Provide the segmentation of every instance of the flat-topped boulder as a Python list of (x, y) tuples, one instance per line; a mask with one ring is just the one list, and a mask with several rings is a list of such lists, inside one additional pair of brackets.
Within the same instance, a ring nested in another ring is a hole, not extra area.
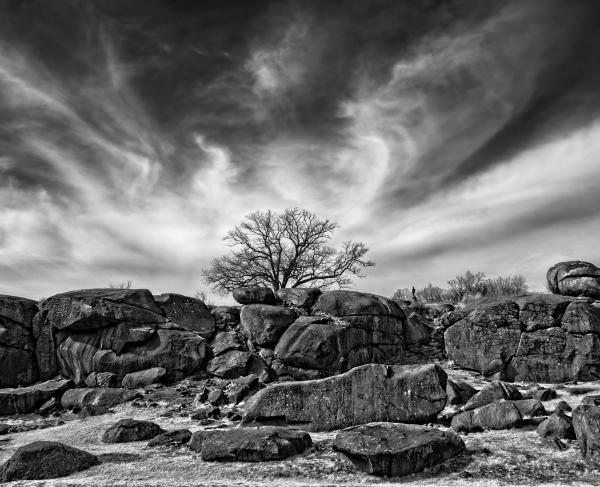
[(171, 293), (166, 293), (153, 297), (164, 315), (171, 321), (175, 323), (184, 329), (195, 332), (207, 339), (211, 338), (215, 331), (215, 321), (211, 313), (203, 301), (197, 298)]
[(446, 374), (437, 364), (396, 366), (376, 364), (368, 364), (353, 369), (343, 374), (323, 379), (272, 384), (249, 399), (245, 409), (244, 424), (284, 424), (291, 425), (310, 431), (327, 431), (369, 422), (380, 421), (415, 423), (431, 421), (444, 408), (446, 401)]
[(281, 460), (302, 453), (312, 446), (312, 440), (308, 433), (287, 428), (272, 426), (264, 427), (247, 427), (225, 430), (202, 430), (193, 434), (190, 443), (190, 448), (195, 451), (200, 452), (203, 461), (229, 461), (256, 462)]
[(547, 271), (547, 280), (549, 288), (553, 293), (570, 296), (580, 296), (589, 297), (595, 299), (600, 299), (600, 269), (591, 263), (582, 261), (568, 261), (556, 264)]
[(38, 310), (37, 303), (32, 300), (20, 297), (5, 295), (0, 295), (0, 387), (28, 386), (38, 380), (39, 374), (36, 358), (36, 345), (32, 330), (32, 321)]
[(65, 379), (56, 379), (25, 387), (0, 389), (0, 415), (6, 415), (30, 413), (35, 411), (50, 398), (55, 398), (60, 399), (63, 393), (74, 386), (72, 381)]
[(465, 445), (462, 439), (451, 430), (443, 431), (438, 429), (420, 426), (383, 422), (376, 422), (347, 428), (337, 434), (333, 444), (333, 449), (343, 454), (359, 469), (373, 475), (393, 477), (408, 475), (439, 464), (465, 451)]

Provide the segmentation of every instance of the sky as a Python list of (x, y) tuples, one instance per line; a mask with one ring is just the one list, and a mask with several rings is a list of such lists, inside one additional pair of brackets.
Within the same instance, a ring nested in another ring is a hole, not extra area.
[(251, 212), (301, 207), (338, 223), (332, 246), (349, 239), (366, 243), (376, 264), (353, 288), (389, 296), (398, 288), (443, 283), (466, 270), (483, 271), (488, 277), (523, 273), (531, 289), (544, 289), (546, 270), (558, 261), (580, 259), (600, 264), (600, 5), (598, 0), (342, 0), (218, 1), (166, 0), (0, 0), (0, 292), (37, 299), (64, 291), (131, 281), (134, 287), (192, 295), (207, 288), (200, 273), (212, 259), (228, 252), (222, 236)]

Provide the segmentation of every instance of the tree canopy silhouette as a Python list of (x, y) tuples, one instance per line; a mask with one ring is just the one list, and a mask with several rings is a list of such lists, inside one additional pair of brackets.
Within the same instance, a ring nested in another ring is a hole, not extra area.
[(265, 212), (254, 212), (245, 217), (244, 221), (228, 233), (224, 239), (232, 249), (230, 254), (212, 260), (210, 268), (202, 271), (204, 279), (216, 293), (223, 294), (236, 288), (256, 285), (270, 287), (275, 291), (282, 288), (307, 285), (324, 287), (335, 285), (341, 288), (349, 286), (352, 281), (350, 276), (364, 277), (363, 269), (375, 265), (373, 261), (366, 260), (365, 256), (369, 249), (361, 242), (345, 241), (340, 249), (335, 249), (327, 244), (338, 224), (327, 219), (320, 219), (313, 213), (305, 209), (285, 209), (280, 215), (269, 210)]

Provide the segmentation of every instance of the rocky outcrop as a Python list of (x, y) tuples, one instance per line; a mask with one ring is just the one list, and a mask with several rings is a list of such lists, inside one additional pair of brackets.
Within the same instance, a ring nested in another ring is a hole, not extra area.
[(600, 407), (589, 405), (580, 405), (573, 411), (572, 420), (573, 425), (581, 453), (584, 459), (595, 466), (600, 466)]
[(260, 304), (243, 305), (240, 316), (241, 331), (250, 343), (259, 347), (274, 347), (280, 337), (287, 328), (295, 321), (298, 316), (296, 312), (291, 309), (279, 306)]
[(64, 392), (74, 386), (72, 381), (64, 379), (56, 379), (33, 385), (27, 387), (0, 389), (0, 415), (7, 415), (29, 413), (33, 412), (51, 398), (55, 398), (60, 399)]
[(37, 302), (24, 298), (0, 294), (0, 387), (9, 387), (26, 386), (35, 382), (39, 377), (36, 356), (36, 344), (33, 333), (32, 322), (34, 317), (38, 310)]
[(207, 339), (211, 338), (215, 331), (215, 320), (205, 304), (199, 299), (178, 294), (168, 293), (153, 297), (163, 313), (170, 321), (178, 324), (181, 328), (198, 333), (201, 336)]
[(312, 446), (311, 436), (304, 432), (276, 426), (254, 428), (248, 427), (226, 430), (199, 431), (193, 434), (190, 443), (191, 449), (200, 453), (203, 461), (229, 461), (256, 462), (281, 460), (303, 452)]
[(64, 477), (99, 464), (97, 457), (87, 452), (58, 442), (44, 441), (38, 441), (19, 447), (9, 460), (0, 467), (0, 482), (8, 482), (20, 480), (37, 480)]
[(593, 264), (581, 261), (569, 261), (556, 264), (547, 271), (547, 280), (549, 288), (553, 293), (570, 296), (580, 296), (589, 297), (595, 299), (600, 299), (600, 269)]
[(288, 382), (273, 384), (259, 392), (247, 401), (243, 424), (284, 424), (293, 425), (309, 431), (327, 431), (370, 422), (383, 421), (413, 423), (425, 422), (434, 418), (444, 408), (446, 401), (446, 373), (437, 365), (409, 366), (389, 366), (377, 364), (370, 364), (357, 367), (343, 374), (323, 379), (298, 382)]
[(204, 339), (198, 334), (169, 321), (148, 290), (114, 289), (91, 289), (60, 294), (45, 300), (41, 306), (40, 316), (43, 322), (38, 328), (51, 335), (56, 346), (56, 356), (60, 372), (80, 385), (91, 372), (109, 372), (114, 374), (119, 382), (128, 373), (161, 366), (167, 370), (166, 380), (176, 380), (192, 374), (201, 369), (205, 361), (206, 347)]
[(138, 441), (151, 439), (166, 432), (161, 427), (154, 423), (149, 421), (143, 421), (131, 419), (121, 419), (106, 430), (102, 437), (103, 443), (117, 443)]
[(244, 287), (242, 288), (238, 288), (233, 291), (233, 298), (239, 303), (243, 305), (252, 304), (260, 304), (275, 305), (275, 296), (272, 290), (266, 287)]
[(378, 422), (347, 428), (337, 434), (333, 444), (333, 449), (343, 454), (358, 468), (370, 474), (392, 477), (402, 476), (421, 471), (425, 468), (432, 467), (449, 459), (459, 454), (465, 450), (465, 445), (461, 438), (450, 430), (442, 431), (438, 429), (412, 425)]

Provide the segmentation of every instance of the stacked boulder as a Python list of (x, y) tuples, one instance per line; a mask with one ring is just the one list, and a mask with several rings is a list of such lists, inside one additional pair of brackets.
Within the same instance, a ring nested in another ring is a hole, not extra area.
[(563, 382), (573, 380), (595, 380), (600, 378), (600, 310), (600, 270), (591, 264), (578, 261), (559, 263), (548, 270), (547, 278), (550, 289), (561, 294), (534, 294), (486, 304), (470, 310), (458, 310), (447, 314), (443, 319), (447, 326), (444, 335), (446, 353), (458, 366), (478, 371), (485, 375), (497, 374), (505, 380), (520, 381)]

